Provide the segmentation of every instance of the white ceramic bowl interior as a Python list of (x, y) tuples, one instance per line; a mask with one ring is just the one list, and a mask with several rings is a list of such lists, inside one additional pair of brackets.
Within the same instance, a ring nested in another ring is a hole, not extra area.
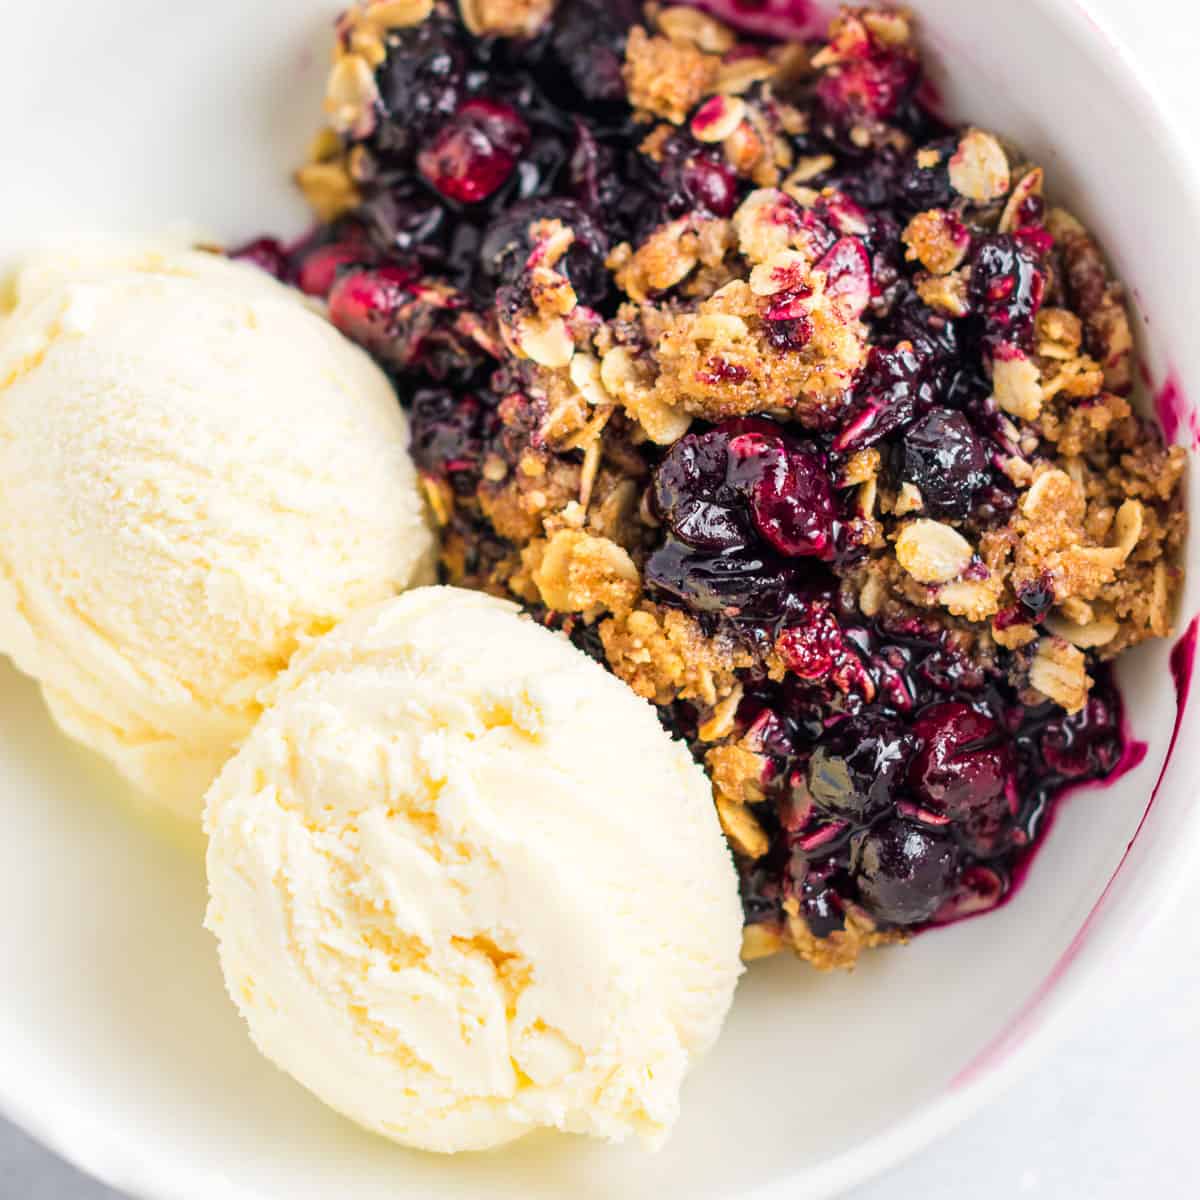
[[(115, 1185), (154, 1200), (506, 1197), (813, 1197), (830, 1195), (928, 1141), (973, 1107), (1120, 965), (1120, 951), (1162, 913), (1198, 842), (1195, 785), (1200, 749), (1192, 714), (1143, 824), (1176, 718), (1166, 644), (1134, 653), (1121, 670), (1134, 731), (1150, 745), (1144, 764), (1114, 787), (1078, 794), (1062, 808), (1026, 886), (1002, 911), (870, 956), (854, 975), (820, 976), (786, 958), (755, 966), (743, 983), (723, 1040), (686, 1087), (683, 1121), (657, 1156), (550, 1137), (532, 1139), (507, 1152), (448, 1160), (409, 1153), (355, 1130), (258, 1057), (225, 996), (210, 938), (200, 929), (206, 891), (198, 837), (161, 828), (133, 810), (113, 774), (54, 731), (35, 689), (5, 665), (0, 672), (0, 1107), (66, 1156)], [(0, 82), (9, 173), (0, 225), (0, 258), (47, 234), (75, 230), (152, 230), (185, 220), (231, 240), (266, 230), (300, 231), (306, 216), (286, 180), (316, 126), (334, 2), (161, 4), (161, 0), (77, 0), (46, 6), (2, 0), (6, 63)], [(1190, 261), (1200, 220), (1196, 189), (1178, 145), (1118, 52), (1070, 0), (1028, 0), (1019, 6), (925, 0), (916, 3), (948, 112), (1006, 133), (1048, 169), (1051, 189), (1101, 236), (1132, 292), (1152, 379), (1174, 372), (1184, 395), (1200, 395), (1200, 270)], [(1181, 628), (1198, 608), (1199, 571), (1184, 595)]]

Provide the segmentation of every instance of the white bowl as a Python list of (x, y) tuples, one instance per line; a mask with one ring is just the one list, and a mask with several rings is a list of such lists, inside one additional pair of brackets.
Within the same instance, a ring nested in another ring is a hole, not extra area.
[[(351, 1128), (257, 1056), (225, 997), (210, 939), (199, 927), (206, 894), (198, 837), (162, 829), (133, 811), (113, 774), (54, 732), (34, 687), (0, 666), (0, 1006), (0, 1107), (59, 1152), (112, 1185), (155, 1200), (327, 1200), (331, 1196), (514, 1197), (822, 1197), (832, 1195), (941, 1134), (1015, 1073), (1120, 967), (1121, 950), (1161, 917), (1200, 844), (1194, 797), (1200, 745), (1192, 711), (1149, 810), (1177, 708), (1165, 644), (1140, 649), (1121, 669), (1135, 732), (1150, 743), (1145, 763), (1115, 786), (1074, 796), (1061, 810), (1026, 886), (1002, 911), (870, 956), (853, 976), (820, 976), (785, 958), (755, 966), (743, 984), (723, 1041), (687, 1085), (682, 1123), (658, 1156), (545, 1136), (498, 1154), (445, 1160), (406, 1152)], [(302, 225), (305, 216), (285, 180), (317, 124), (332, 5), (326, 0), (261, 5), (225, 0), (185, 6), (153, 0), (77, 0), (48, 6), (4, 3), (6, 65), (0, 81), (10, 179), (5, 191), (0, 258), (42, 234), (75, 229), (155, 229), (184, 217), (229, 238)], [(1101, 235), (1136, 300), (1150, 375), (1161, 382), (1172, 369), (1185, 395), (1200, 395), (1200, 271), (1188, 257), (1200, 226), (1200, 205), (1185, 153), (1122, 56), (1069, 0), (1029, 0), (1018, 6), (923, 0), (917, 4), (948, 111), (1006, 133), (1048, 167), (1052, 190)], [(1195, 548), (1180, 627), (1200, 605)]]

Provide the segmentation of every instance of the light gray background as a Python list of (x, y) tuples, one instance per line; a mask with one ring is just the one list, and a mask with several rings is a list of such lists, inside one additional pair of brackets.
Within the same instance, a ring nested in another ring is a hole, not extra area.
[[(1173, 921), (1163, 924), (1153, 941), (1131, 946), (1080, 1026), (1041, 1067), (947, 1139), (889, 1175), (855, 1192), (851, 1200), (1009, 1200), (1031, 1197), (1047, 1200), (1125, 1200), (1132, 1195), (1154, 1196), (1157, 1200), (1188, 1200), (1199, 1195), (1196, 1120), (1200, 1110), (1200, 921), (1199, 879)], [(1178, 0), (1090, 0), (1089, 6), (1109, 24), (1143, 64), (1180, 119), (1197, 131), (1194, 143), (1200, 156), (1200, 12)], [(122, 1200), (115, 1192), (92, 1183), (47, 1154), (18, 1131), (0, 1121), (0, 1199), (5, 1200)], [(1136, 183), (1114, 180), (1113, 187), (1130, 187), (1130, 219), (1136, 219)], [(1013, 20), (1019, 20), (1023, 0), (1006, 0)]]

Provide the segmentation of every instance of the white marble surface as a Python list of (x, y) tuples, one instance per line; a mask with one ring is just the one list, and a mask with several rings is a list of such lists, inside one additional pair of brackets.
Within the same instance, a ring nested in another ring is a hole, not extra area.
[[(1013, 1196), (1057, 1200), (1122, 1200), (1131, 1195), (1153, 1196), (1157, 1200), (1189, 1200), (1200, 1193), (1196, 1178), (1195, 1114), (1200, 1111), (1200, 921), (1199, 879), (1174, 920), (1164, 924), (1154, 940), (1134, 946), (1084, 1022), (1033, 1073), (948, 1138), (890, 1174), (856, 1191), (851, 1200), (1012, 1200)], [(1200, 12), (1177, 0), (1091, 0), (1090, 6), (1141, 61), (1180, 119), (1200, 130)], [(0, 1121), (0, 1200), (120, 1200), (115, 1193), (80, 1176)], [(1023, 0), (1010, 0), (1013, 18), (1018, 20)]]

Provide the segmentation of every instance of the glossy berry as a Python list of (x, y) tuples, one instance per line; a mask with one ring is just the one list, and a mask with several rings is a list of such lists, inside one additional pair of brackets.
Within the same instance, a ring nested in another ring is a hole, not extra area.
[(934, 517), (964, 518), (970, 511), (977, 493), (989, 483), (988, 456), (982, 440), (962, 413), (935, 407), (904, 432), (900, 441), (899, 479), (914, 485), (921, 491), (925, 512)]
[(795, 442), (781, 427), (763, 419), (732, 419), (703, 434), (688, 434), (672, 447), (655, 473), (655, 501), (662, 518), (676, 536), (693, 548), (711, 553), (741, 550), (758, 539), (787, 557), (828, 557), (831, 552), (834, 514), (830, 482), (824, 463), (816, 452)]
[(712, 555), (698, 552), (672, 536), (652, 554), (645, 567), (645, 579), (651, 590), (662, 593), (701, 613), (721, 614), (734, 620), (753, 621), (775, 621), (789, 609), (794, 588), (791, 571), (779, 560), (753, 550)]
[(452, 119), (440, 129), (418, 154), (417, 165), (424, 178), (445, 197), (466, 204), (472, 204), (484, 200), (504, 184), (512, 173), (518, 158), (529, 143), (529, 128), (520, 116), (508, 105), (493, 100), (473, 99), (462, 104)]
[(555, 268), (570, 279), (577, 294), (585, 303), (595, 303), (607, 292), (608, 274), (604, 264), (608, 251), (608, 239), (598, 225), (577, 202), (568, 199), (554, 198), (538, 198), (518, 203), (499, 215), (486, 227), (477, 252), (479, 284), (490, 301), (497, 287), (516, 284), (526, 267), (533, 248), (529, 230), (535, 222), (557, 221), (574, 233), (574, 242)]
[(1027, 346), (1032, 335), (1033, 321), (1041, 306), (1045, 290), (1045, 276), (1036, 262), (1034, 253), (1016, 238), (1008, 235), (991, 235), (978, 241), (971, 255), (968, 295), (972, 310), (978, 314), (985, 342), (990, 346), (1006, 343)]
[(746, 455), (741, 466), (758, 474), (750, 490), (750, 507), (755, 526), (762, 537), (784, 556), (828, 558), (832, 550), (834, 510), (829, 477), (822, 459), (815, 452), (771, 438), (752, 433), (731, 439), (731, 453)]
[(453, 22), (436, 15), (414, 26), (390, 32), (391, 50), (376, 75), (384, 117), (377, 138), (382, 149), (392, 155), (409, 153), (417, 140), (426, 136), (456, 113), (464, 93), (467, 55)]
[(959, 850), (951, 838), (909, 821), (893, 819), (871, 829), (857, 840), (853, 851), (852, 870), (863, 906), (877, 919), (890, 925), (905, 926), (918, 924), (931, 918), (950, 893), (958, 868)]
[(899, 788), (903, 786), (908, 763), (916, 744), (914, 736), (896, 721), (884, 717), (863, 715), (840, 722), (817, 748), (808, 762), (807, 779), (809, 791), (818, 805), (837, 814), (861, 820), (869, 819), (895, 802)]
[(921, 712), (914, 723), (914, 731), (921, 743), (909, 769), (909, 782), (921, 803), (937, 812), (961, 821), (979, 813), (991, 813), (1008, 808), (1013, 799), (1013, 766), (1011, 750), (998, 723), (965, 704), (954, 701), (933, 705)]
[(397, 330), (395, 322), (399, 311), (413, 299), (410, 288), (414, 281), (414, 272), (402, 267), (384, 266), (377, 268), (359, 268), (343, 273), (331, 290), (329, 298), (329, 316), (334, 325), (343, 333), (370, 349), (382, 352), (388, 350)]

